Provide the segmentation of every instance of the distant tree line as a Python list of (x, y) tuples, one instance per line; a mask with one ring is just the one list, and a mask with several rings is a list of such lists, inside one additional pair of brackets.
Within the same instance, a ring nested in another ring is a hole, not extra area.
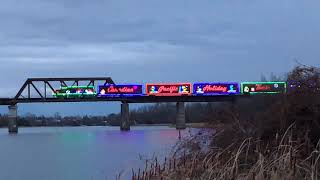
[[(176, 103), (158, 103), (156, 104), (147, 106), (143, 106), (139, 108), (135, 109), (130, 112), (130, 121), (132, 125), (139, 124), (174, 124), (176, 115)], [(220, 103), (186, 103), (186, 123), (192, 123), (207, 122), (210, 120), (215, 108), (226, 104)], [(110, 125), (120, 125), (120, 114), (113, 114), (108, 116), (108, 121)]]
[[(82, 116), (67, 116), (61, 117), (58, 112), (53, 116), (48, 117), (43, 115), (39, 116), (29, 113), (27, 115), (21, 116), (18, 117), (18, 125), (21, 126), (29, 127), (46, 126), (104, 126), (108, 124), (105, 116), (86, 116), (88, 115)], [(8, 125), (8, 119), (7, 115), (3, 114), (0, 114), (0, 127), (4, 127)]]
[[(52, 116), (46, 116), (42, 115), (38, 116), (34, 114), (28, 113), (25, 115), (18, 117), (18, 125), (21, 126), (31, 127), (40, 126), (104, 126), (108, 125), (115, 126), (119, 126), (121, 117), (120, 113), (115, 114), (115, 113), (110, 114), (107, 116), (66, 116), (62, 116), (58, 113), (56, 113)], [(131, 110), (130, 115), (130, 121), (132, 125), (141, 124), (175, 124), (176, 108), (175, 103), (157, 103), (159, 104), (149, 105), (143, 106), (139, 108)], [(186, 119), (187, 123), (206, 122), (210, 120), (215, 108), (225, 104), (219, 103), (190, 103), (186, 105)], [(6, 127), (8, 123), (8, 118), (6, 114), (0, 114), (0, 127)]]

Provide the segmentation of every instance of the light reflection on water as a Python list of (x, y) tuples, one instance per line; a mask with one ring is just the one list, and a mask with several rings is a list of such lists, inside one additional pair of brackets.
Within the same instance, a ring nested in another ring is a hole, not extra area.
[[(0, 129), (0, 156), (1, 160), (0, 167), (0, 179), (9, 180), (19, 180), (23, 179), (38, 180), (97, 180), (114, 179), (117, 173), (123, 172), (123, 179), (130, 179), (132, 168), (144, 167), (143, 161), (138, 158), (142, 157), (163, 156), (167, 155), (178, 140), (178, 131), (173, 128), (165, 127), (161, 126), (157, 127), (132, 127), (130, 132), (121, 132), (118, 127), (78, 127), (34, 128), (19, 128), (19, 135), (7, 135), (7, 129)], [(181, 134), (186, 134), (186, 130)]]

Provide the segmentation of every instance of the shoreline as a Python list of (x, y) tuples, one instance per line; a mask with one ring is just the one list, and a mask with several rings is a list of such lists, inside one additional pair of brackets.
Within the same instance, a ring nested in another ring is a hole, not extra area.
[[(61, 127), (95, 127), (118, 127), (120, 126), (104, 125), (93, 125), (91, 126), (81, 125), (79, 126), (19, 126), (19, 128), (44, 128), (49, 127), (47, 128), (54, 127), (58, 128)], [(175, 124), (137, 124), (135, 125), (131, 125), (131, 127), (165, 127), (175, 128)], [(204, 122), (202, 123), (186, 123), (186, 128), (210, 128), (209, 124)], [(4, 127), (0, 127), (0, 129), (4, 129), (9, 127), (6, 126), (2, 126)]]

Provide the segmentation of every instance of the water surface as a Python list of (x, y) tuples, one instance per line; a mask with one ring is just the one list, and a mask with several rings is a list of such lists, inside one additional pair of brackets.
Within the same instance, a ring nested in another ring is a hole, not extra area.
[(178, 140), (178, 131), (173, 128), (158, 126), (160, 127), (132, 127), (131, 132), (121, 132), (118, 127), (63, 127), (23, 128), (19, 128), (19, 135), (9, 135), (6, 128), (0, 129), (0, 179), (7, 180), (90, 180), (96, 180), (115, 179), (116, 174), (123, 172), (123, 179), (130, 179), (132, 168), (143, 167), (143, 162), (141, 159), (149, 158), (154, 155), (159, 156), (167, 155)]

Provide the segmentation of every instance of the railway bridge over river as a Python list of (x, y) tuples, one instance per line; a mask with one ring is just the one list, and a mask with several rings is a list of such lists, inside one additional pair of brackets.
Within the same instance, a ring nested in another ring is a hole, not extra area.
[(65, 87), (93, 87), (97, 85), (117, 85), (110, 77), (95, 77), (91, 78), (86, 77), (82, 78), (31, 78), (27, 79), (15, 96), (11, 98), (0, 98), (0, 105), (8, 106), (8, 129), (9, 133), (18, 133), (18, 123), (17, 106), (21, 103), (52, 103), (57, 102), (61, 103), (74, 102), (88, 102), (111, 101), (116, 101), (121, 102), (121, 118), (120, 129), (124, 131), (130, 130), (129, 114), (130, 116), (129, 105), (131, 103), (148, 103), (171, 102), (176, 102), (176, 129), (186, 129), (185, 112), (185, 102), (222, 102), (224, 101), (233, 102), (240, 98), (251, 97), (240, 93), (238, 94), (228, 94), (204, 96), (187, 95), (175, 96), (166, 95), (158, 96), (152, 96), (147, 94), (143, 94), (136, 96), (106, 96), (102, 97), (96, 96), (86, 96), (64, 97), (57, 97), (52, 95), (52, 92), (56, 92), (58, 88)]

